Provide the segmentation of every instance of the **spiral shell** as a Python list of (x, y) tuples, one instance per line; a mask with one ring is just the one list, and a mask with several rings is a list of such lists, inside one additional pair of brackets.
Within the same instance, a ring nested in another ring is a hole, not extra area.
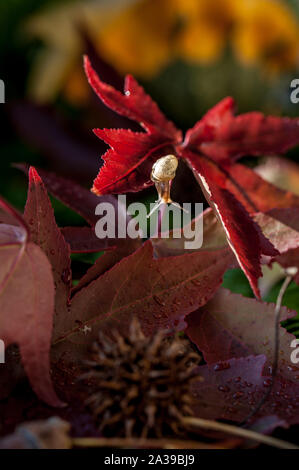
[(176, 170), (178, 166), (178, 159), (173, 155), (166, 155), (166, 156), (159, 158), (154, 164), (152, 168), (151, 179), (155, 182), (167, 182), (173, 180), (175, 176)]

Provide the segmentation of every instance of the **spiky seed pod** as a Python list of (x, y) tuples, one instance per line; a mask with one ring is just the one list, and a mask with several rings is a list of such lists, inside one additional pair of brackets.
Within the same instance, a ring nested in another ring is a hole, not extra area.
[(107, 436), (132, 437), (155, 437), (184, 435), (186, 432), (180, 421), (180, 417), (186, 415), (192, 415), (192, 407), (193, 397), (190, 390), (191, 381), (198, 378), (194, 368), (200, 361), (199, 355), (193, 351), (188, 340), (176, 335), (169, 337), (165, 331), (160, 331), (152, 337), (144, 337), (138, 320), (134, 319), (131, 324), (129, 333), (125, 338), (115, 331), (110, 338), (100, 333), (98, 342), (93, 345), (92, 358), (86, 363), (89, 369), (83, 377), (89, 379), (94, 385), (94, 390), (87, 401), (87, 405), (93, 413), (101, 431)]

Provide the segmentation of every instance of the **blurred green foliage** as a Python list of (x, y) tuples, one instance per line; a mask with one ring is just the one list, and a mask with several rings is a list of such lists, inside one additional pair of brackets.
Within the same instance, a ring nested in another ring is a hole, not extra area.
[[(0, 108), (1, 141), (0, 186), (1, 195), (22, 211), (26, 200), (27, 186), (26, 178), (17, 170), (11, 167), (14, 162), (27, 162), (33, 165), (43, 165), (44, 157), (36, 150), (24, 142), (16, 133), (11, 123), (8, 115), (10, 102), (25, 98), (28, 75), (31, 66), (41, 45), (38, 41), (30, 39), (24, 34), (22, 28), (27, 18), (44, 7), (61, 4), (61, 0), (0, 0), (0, 78), (5, 81), (6, 104)], [(67, 223), (78, 218), (57, 202), (58, 218), (63, 215), (67, 220), (61, 225), (67, 225)], [(73, 2), (77, 0), (63, 0), (67, 2)]]

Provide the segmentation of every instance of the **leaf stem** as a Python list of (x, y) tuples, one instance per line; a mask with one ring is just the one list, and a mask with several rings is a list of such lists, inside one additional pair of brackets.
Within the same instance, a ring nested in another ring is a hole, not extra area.
[(74, 447), (102, 447), (125, 448), (153, 448), (176, 449), (224, 449), (233, 448), (237, 445), (236, 440), (229, 440), (221, 441), (218, 443), (212, 444), (201, 442), (186, 440), (167, 439), (165, 438), (161, 439), (127, 438), (104, 438), (88, 437), (86, 438), (75, 438), (71, 441)]
[(246, 429), (236, 426), (215, 421), (192, 417), (182, 417), (182, 423), (184, 424), (203, 429), (223, 432), (234, 435), (240, 437), (245, 438), (264, 444), (274, 447), (284, 449), (299, 449), (299, 447), (293, 444), (283, 441), (279, 439), (268, 436)]
[[(172, 449), (179, 448), (184, 449), (188, 448), (199, 449), (228, 449), (236, 446), (236, 441), (232, 440), (227, 440), (213, 444), (187, 440), (159, 439), (146, 439), (140, 438), (136, 439), (130, 438), (101, 438), (92, 437), (88, 438), (75, 438), (71, 441), (74, 447), (109, 447), (132, 448), (142, 447), (147, 448), (157, 448)], [(249, 430), (232, 425), (190, 416), (191, 417), (180, 417), (181, 423), (188, 427), (198, 428), (222, 432), (244, 439), (248, 439), (266, 445), (282, 449), (299, 449), (299, 447), (295, 445), (279, 439), (268, 436)]]

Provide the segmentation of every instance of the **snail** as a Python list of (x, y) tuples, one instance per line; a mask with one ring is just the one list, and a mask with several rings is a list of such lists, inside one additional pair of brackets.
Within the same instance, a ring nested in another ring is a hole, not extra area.
[(173, 155), (166, 155), (166, 156), (159, 158), (154, 164), (152, 168), (151, 176), (151, 180), (156, 183), (169, 182), (174, 179), (178, 165), (178, 159)]
[(178, 203), (173, 202), (170, 196), (170, 190), (172, 181), (175, 177), (176, 172), (178, 165), (178, 160), (176, 156), (170, 154), (162, 157), (157, 160), (153, 165), (151, 175), (151, 179), (155, 184), (158, 194), (159, 199), (157, 200), (155, 205), (148, 215), (148, 219), (162, 204), (171, 204), (185, 211)]

